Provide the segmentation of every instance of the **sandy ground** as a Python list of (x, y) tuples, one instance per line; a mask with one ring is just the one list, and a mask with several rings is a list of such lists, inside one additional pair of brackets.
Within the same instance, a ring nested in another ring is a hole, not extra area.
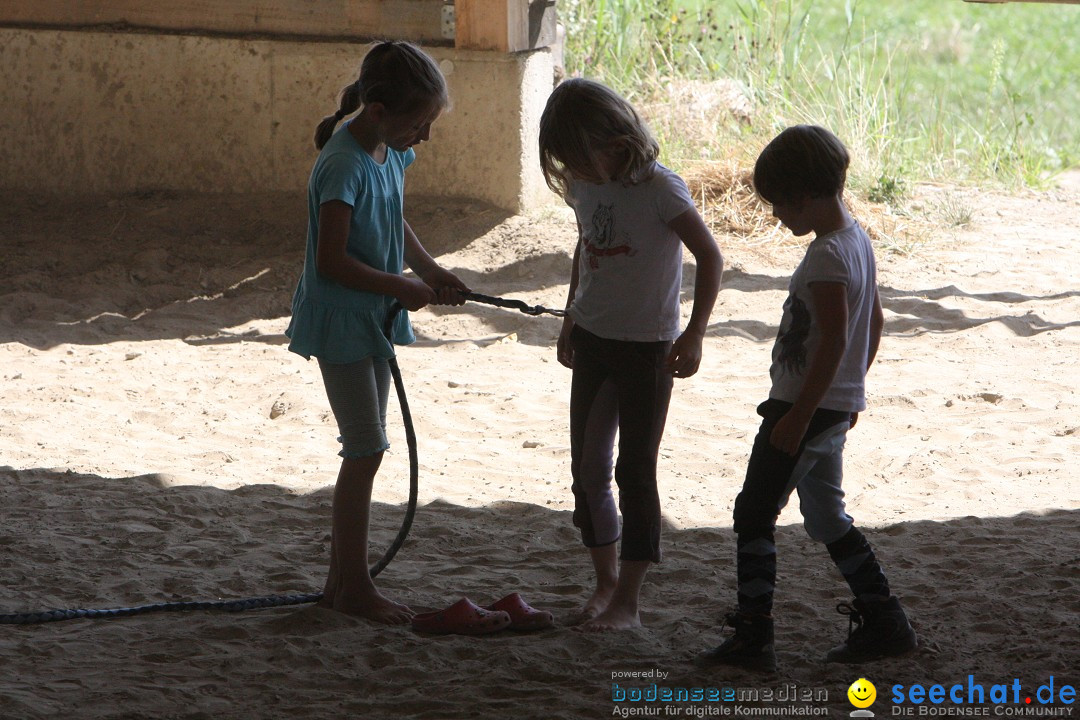
[[(303, 605), (238, 613), (197, 612), (13, 626), (0, 629), (0, 718), (599, 718), (618, 712), (611, 685), (823, 690), (828, 699), (794, 705), (846, 718), (848, 685), (863, 675), (878, 685), (877, 716), (891, 715), (892, 685), (1020, 682), (1022, 703), (1053, 676), (1055, 687), (1080, 684), (1080, 486), (1075, 482), (1080, 449), (1080, 272), (1080, 191), (1075, 182), (1055, 191), (1008, 196), (960, 189), (923, 188), (925, 202), (963, 203), (973, 217), (966, 227), (942, 231), (912, 255), (878, 251), (887, 334), (870, 378), (870, 407), (848, 440), (846, 484), (850, 511), (874, 543), (923, 641), (917, 654), (860, 668), (823, 665), (821, 658), (848, 630), (835, 608), (846, 588), (822, 549), (805, 536), (794, 504), (781, 515), (777, 635), (781, 674), (764, 678), (732, 670), (699, 671), (688, 658), (721, 639), (718, 625), (735, 598), (731, 511), (756, 427), (755, 405), (768, 393), (768, 358), (796, 249), (767, 251), (718, 235), (728, 265), (699, 375), (677, 383), (661, 457), (665, 561), (650, 574), (643, 592), (645, 628), (587, 637), (564, 627), (529, 635), (427, 637)], [(299, 196), (141, 196), (44, 199), (9, 193), (0, 198), (0, 613), (299, 593), (321, 590), (328, 549), (331, 490), (338, 462), (336, 434), (315, 365), (287, 352), (283, 333), (303, 254), (304, 200)], [(419, 440), (420, 504), (409, 541), (379, 580), (386, 592), (421, 609), (442, 608), (464, 595), (483, 605), (513, 591), (564, 619), (590, 590), (591, 570), (571, 523), (567, 418), (569, 373), (554, 360), (558, 320), (470, 304), (415, 313), (418, 342), (399, 353)], [(480, 292), (561, 307), (568, 277), (574, 223), (563, 208), (515, 218), (475, 204), (411, 199), (407, 215), (430, 250)], [(392, 443), (376, 491), (374, 552), (386, 547), (402, 521), (409, 466), (398, 410), (393, 410)], [(636, 704), (668, 716), (744, 716), (793, 704), (778, 702)], [(617, 673), (663, 673), (629, 680)]]

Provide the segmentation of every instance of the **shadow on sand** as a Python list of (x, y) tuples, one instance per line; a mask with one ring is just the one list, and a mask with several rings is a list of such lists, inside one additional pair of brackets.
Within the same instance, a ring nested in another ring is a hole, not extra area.
[[(612, 672), (660, 668), (670, 687), (784, 687), (825, 688), (833, 718), (851, 711), (843, 691), (860, 675), (874, 679), (881, 699), (892, 684), (960, 682), (956, 667), (989, 684), (1018, 678), (1028, 693), (1052, 675), (1065, 683), (1080, 665), (1075, 633), (1080, 610), (1080, 510), (1065, 509), (1036, 514), (901, 523), (867, 530), (921, 636), (917, 653), (864, 668), (824, 665), (819, 658), (846, 633), (846, 621), (832, 609), (847, 593), (825, 552), (793, 524), (778, 529), (779, 577), (776, 613), (780, 676), (763, 678), (733, 670), (699, 670), (688, 659), (720, 639), (719, 620), (733, 602), (733, 535), (725, 517), (716, 527), (666, 528), (663, 562), (651, 572), (643, 592), (643, 630), (588, 637), (562, 627), (535, 635), (426, 638), (406, 628), (384, 628), (309, 606), (228, 614), (205, 612), (160, 614), (116, 620), (79, 620), (3, 629), (1, 700), (11, 717), (52, 717), (93, 697), (106, 700), (96, 718), (120, 707), (122, 716), (166, 716), (182, 707), (186, 717), (352, 716), (379, 717), (575, 718), (610, 716)], [(311, 591), (320, 588), (328, 546), (329, 488), (301, 496), (269, 483), (230, 490), (178, 485), (158, 475), (113, 479), (53, 470), (0, 468), (0, 503), (3, 507), (0, 612), (19, 612), (50, 607), (111, 607), (181, 599), (210, 599)], [(410, 539), (380, 580), (380, 586), (419, 609), (444, 607), (464, 595), (483, 605), (512, 590), (565, 618), (590, 591), (590, 569), (567, 512), (517, 502), (467, 508), (438, 501), (420, 506)], [(373, 553), (395, 535), (404, 508), (374, 505)]]

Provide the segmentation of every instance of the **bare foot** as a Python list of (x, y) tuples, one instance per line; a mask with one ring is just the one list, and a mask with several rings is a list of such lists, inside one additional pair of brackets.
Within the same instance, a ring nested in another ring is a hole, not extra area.
[(593, 594), (580, 610), (571, 615), (568, 621), (568, 625), (578, 625), (592, 620), (605, 611), (609, 604), (614, 593), (615, 587), (613, 583), (610, 587), (596, 589)]
[(575, 629), (582, 632), (606, 632), (641, 627), (640, 617), (637, 611), (618, 606), (609, 606), (608, 608), (591, 619), (581, 624)]
[(587, 605), (570, 614), (566, 620), (566, 624), (570, 626), (577, 626), (593, 619), (598, 615), (600, 611), (593, 607)]
[(318, 603), (322, 607), (346, 614), (385, 624), (394, 625), (406, 624), (410, 621), (414, 614), (409, 607), (384, 597), (376, 589), (372, 594), (362, 597), (345, 598), (341, 593), (332, 599), (325, 597)]

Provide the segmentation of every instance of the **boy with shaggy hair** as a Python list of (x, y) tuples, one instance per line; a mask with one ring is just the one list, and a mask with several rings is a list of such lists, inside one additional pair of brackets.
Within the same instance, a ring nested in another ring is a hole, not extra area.
[(876, 263), (870, 240), (841, 200), (850, 156), (835, 134), (816, 126), (801, 125), (788, 128), (767, 145), (755, 164), (753, 181), (757, 194), (772, 207), (773, 215), (798, 236), (816, 234), (792, 278), (772, 356), (770, 396), (756, 409), (763, 419), (752, 450), (743, 487), (734, 504), (734, 529), (737, 535), (738, 608), (725, 619), (735, 634), (697, 659), (700, 664), (722, 664), (767, 671), (776, 670), (772, 610), (776, 573), (775, 522), (791, 493), (797, 490), (807, 534), (825, 545), (855, 597), (851, 604), (841, 603), (837, 610), (851, 619), (847, 641), (827, 654), (827, 662), (860, 662), (908, 652), (918, 641), (870, 546), (845, 510), (842, 488), (842, 455), (847, 432), (865, 407), (865, 375), (877, 352), (884, 322), (876, 281)]

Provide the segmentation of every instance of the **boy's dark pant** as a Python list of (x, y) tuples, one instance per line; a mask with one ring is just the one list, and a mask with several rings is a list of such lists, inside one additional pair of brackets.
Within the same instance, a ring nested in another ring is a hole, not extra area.
[(673, 385), (672, 375), (662, 367), (671, 349), (671, 341), (637, 342), (603, 339), (575, 325), (570, 339), (574, 350), (570, 414), (573, 490), (575, 497), (574, 523), (581, 531), (582, 539), (587, 548), (607, 545), (620, 539), (618, 519), (610, 488), (615, 434), (618, 430), (618, 458), (614, 466), (614, 478), (619, 490), (619, 509), (623, 517), (621, 560), (659, 562), (661, 516), (656, 473), (657, 459)]
[(889, 596), (888, 585), (871, 548), (844, 510), (842, 482), (842, 451), (851, 416), (851, 412), (822, 409), (816, 410), (796, 456), (787, 455), (771, 445), (770, 436), (776, 424), (792, 407), (791, 403), (770, 399), (757, 408), (763, 419), (754, 443), (743, 488), (734, 504), (734, 529), (738, 536), (737, 570), (739, 607), (743, 612), (765, 614), (771, 613), (776, 571), (775, 522), (793, 490), (798, 490), (806, 530), (813, 539), (824, 543), (856, 596)]
[[(774, 532), (776, 519), (800, 480), (816, 471), (819, 476), (837, 475), (834, 482), (832, 477), (820, 477), (822, 481), (839, 486), (842, 459), (843, 435), (850, 426), (851, 413), (824, 409), (815, 412), (796, 456), (786, 455), (771, 444), (770, 437), (775, 425), (792, 407), (791, 403), (769, 398), (756, 409), (763, 419), (754, 443), (743, 487), (736, 500), (734, 512), (734, 530), (741, 535), (770, 535)], [(821, 514), (843, 512), (842, 491), (838, 497), (818, 497), (814, 511)], [(806, 517), (811, 536), (818, 534), (813, 528), (817, 517)], [(825, 433), (836, 436), (831, 444), (822, 444)], [(814, 537), (823, 542), (829, 542), (837, 538)], [(810, 515), (804, 507), (804, 516)], [(827, 465), (818, 467), (823, 460)], [(841, 518), (831, 517), (834, 522)]]

